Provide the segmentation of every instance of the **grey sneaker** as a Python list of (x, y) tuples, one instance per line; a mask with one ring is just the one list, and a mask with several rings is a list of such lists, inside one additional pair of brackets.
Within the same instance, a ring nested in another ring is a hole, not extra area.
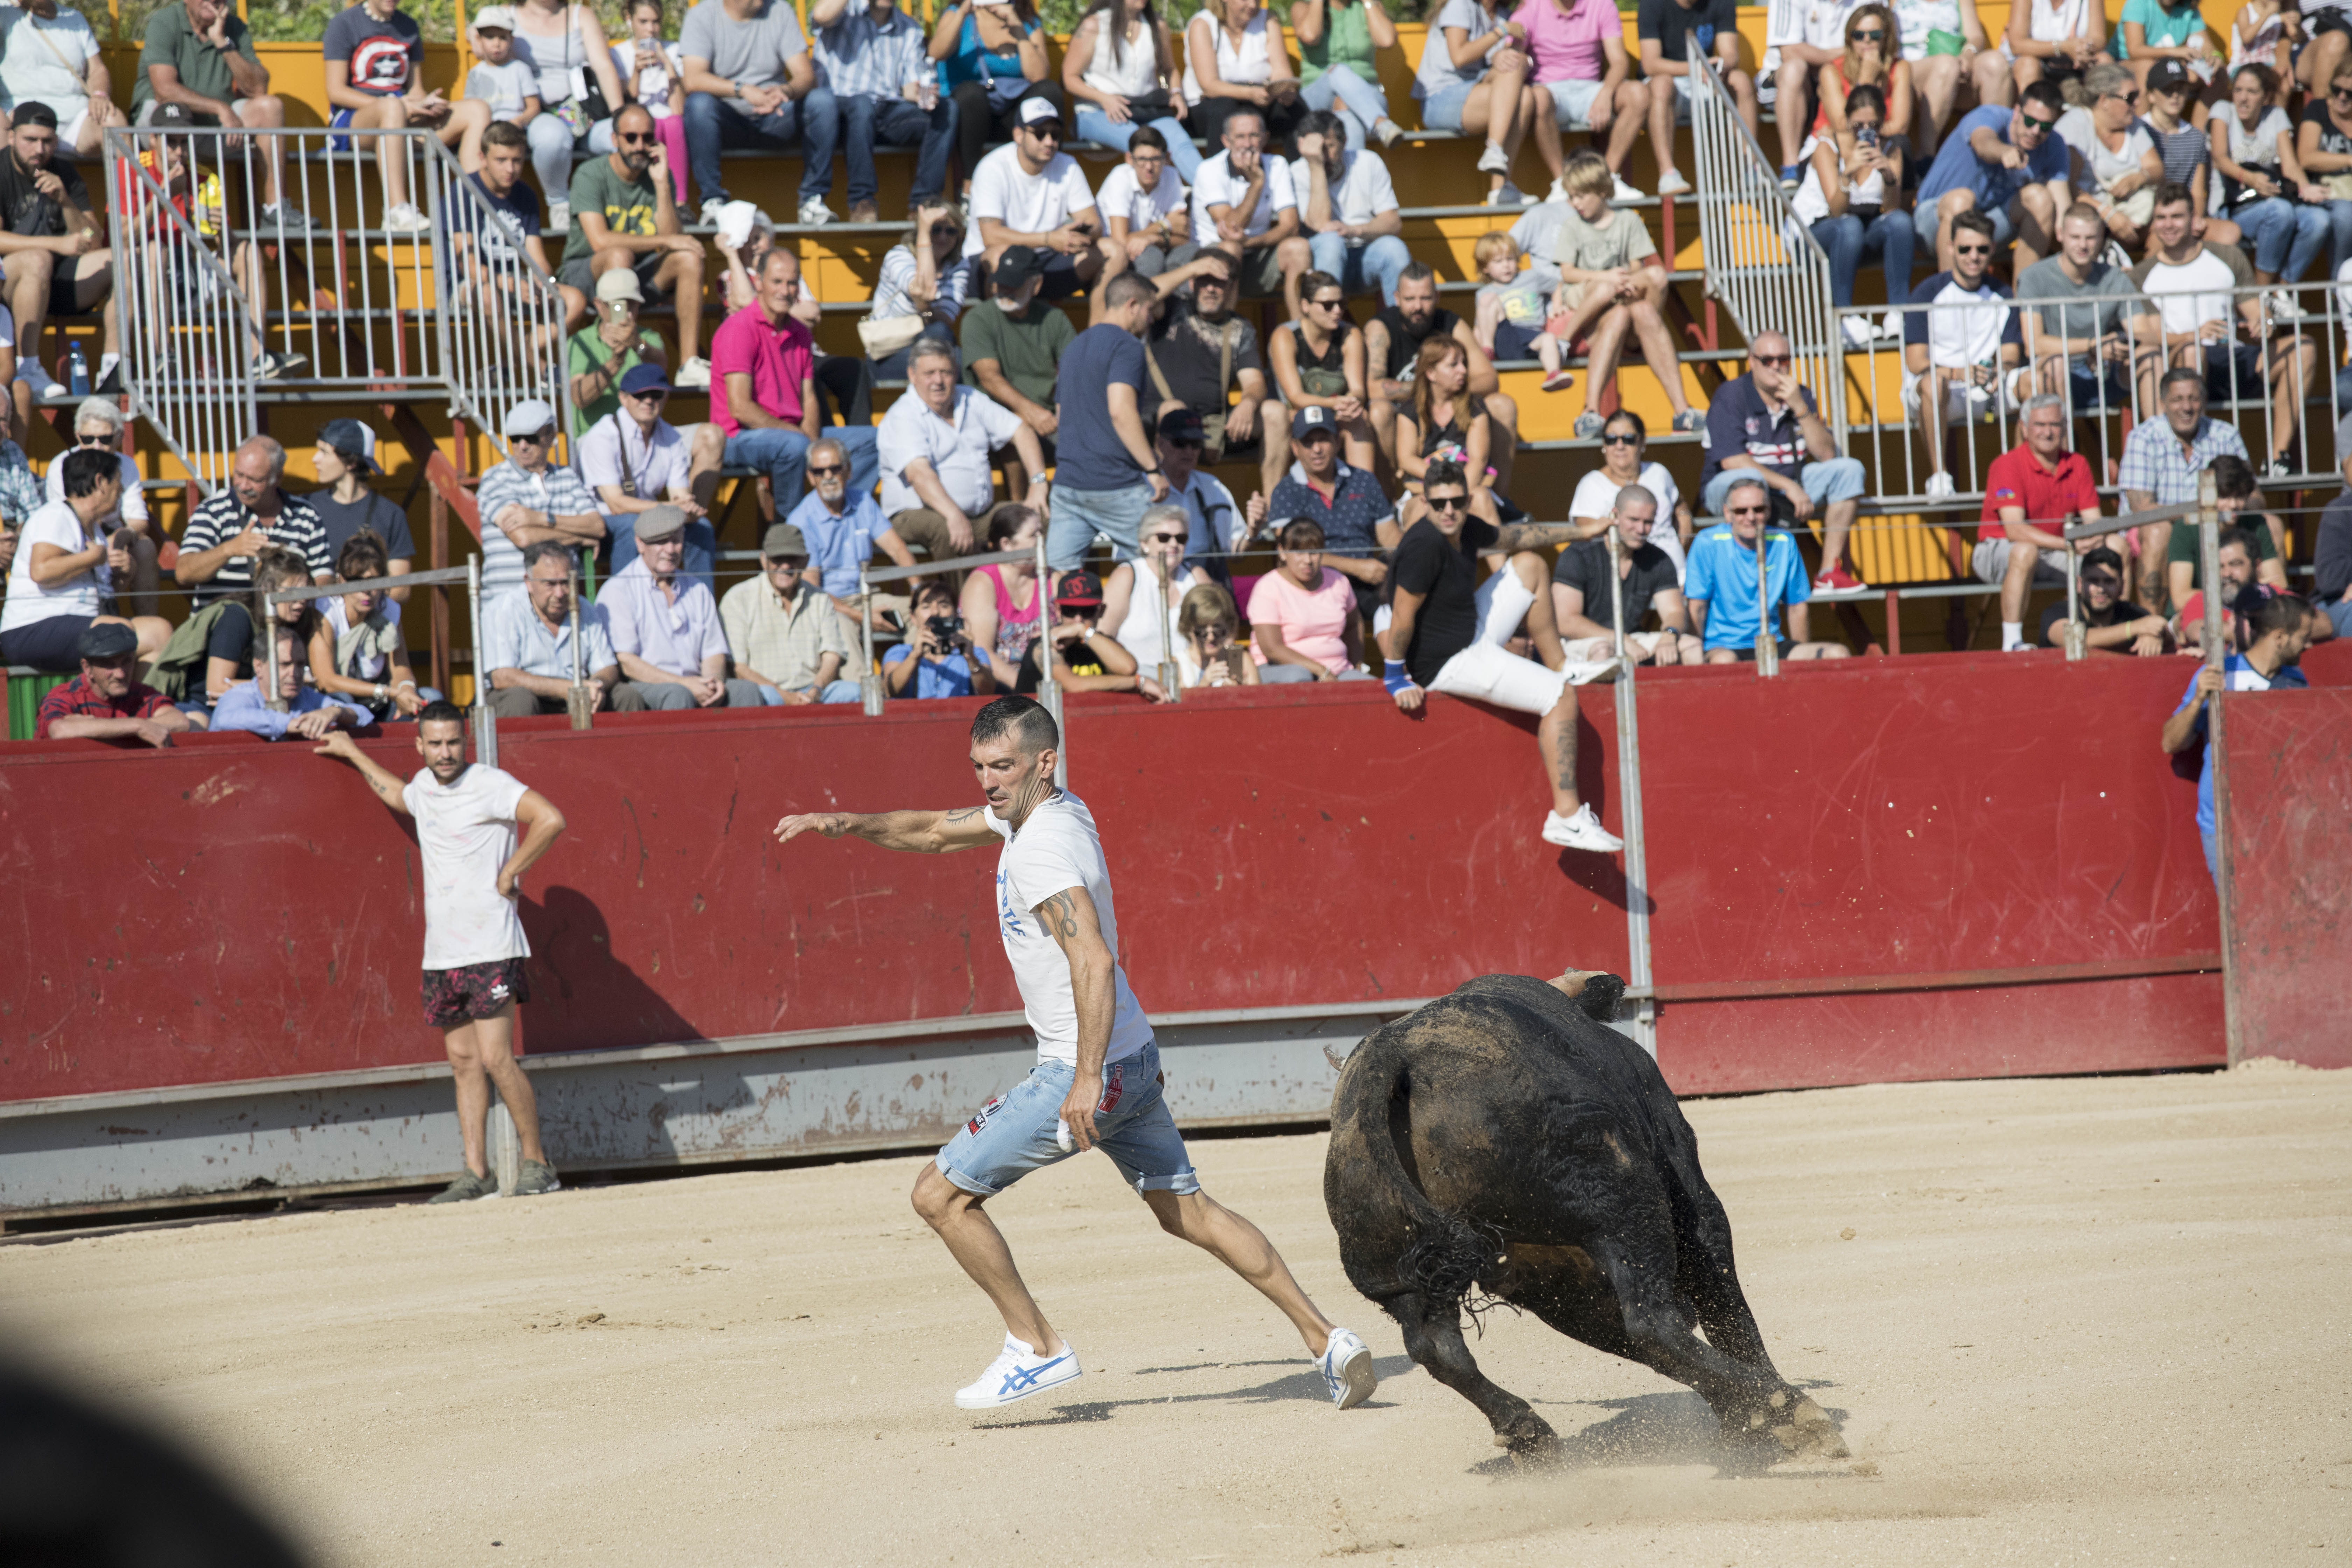
[(428, 1200), (428, 1204), (451, 1204), (499, 1198), (500, 1194), (495, 1176), (475, 1174), (469, 1172), (464, 1172), (441, 1193)]
[(538, 1195), (561, 1190), (561, 1184), (557, 1174), (550, 1164), (539, 1161), (525, 1160), (520, 1163), (520, 1174), (512, 1195), (519, 1196)]
[(1599, 413), (1588, 410), (1578, 416), (1573, 426), (1573, 437), (1579, 440), (1590, 440), (1599, 438), (1606, 423)]

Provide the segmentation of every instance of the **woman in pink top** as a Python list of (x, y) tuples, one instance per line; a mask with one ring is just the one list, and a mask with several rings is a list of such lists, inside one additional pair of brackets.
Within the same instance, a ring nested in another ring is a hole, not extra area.
[[(960, 605), (973, 653), (984, 658), (1000, 687), (1009, 692), (1018, 681), (1024, 659), (1042, 626), (1040, 593), (1033, 561), (981, 566), (964, 581)], [(989, 551), (1034, 550), (1044, 524), (1037, 512), (1030, 507), (1007, 504), (995, 509), (988, 527)]]
[[(1612, 201), (1620, 203), (1639, 199), (1641, 194), (1622, 177), (1625, 163), (1644, 125), (1651, 100), (1652, 85), (1631, 79), (1631, 60), (1624, 43), (1622, 18), (1612, 0), (1526, 0), (1512, 19), (1523, 30), (1533, 64), (1532, 81), (1550, 93), (1559, 127), (1608, 134), (1604, 159), (1615, 181)], [(1551, 166), (1553, 180), (1547, 200), (1565, 201), (1557, 139), (1538, 146)]]
[(1363, 646), (1349, 580), (1322, 565), (1325, 535), (1319, 524), (1301, 518), (1286, 525), (1279, 538), (1279, 570), (1260, 579), (1250, 598), (1253, 652), (1263, 685), (1372, 679), (1360, 668)]

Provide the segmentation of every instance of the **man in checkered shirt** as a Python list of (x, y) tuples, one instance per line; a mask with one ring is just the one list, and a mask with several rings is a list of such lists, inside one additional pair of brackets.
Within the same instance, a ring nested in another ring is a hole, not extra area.
[[(2127, 513), (2198, 500), (2199, 477), (2218, 457), (2226, 455), (2250, 461), (2247, 448), (2234, 426), (2207, 416), (2204, 373), (2194, 367), (2177, 367), (2166, 373), (2158, 384), (2163, 417), (2138, 421), (2126, 441), (2117, 474)], [(2163, 584), (2172, 524), (2163, 521), (2137, 529), (2142, 583)]]
[(817, 67), (836, 104), (847, 175), (848, 222), (879, 222), (876, 200), (877, 181), (874, 147), (919, 145), (908, 207), (909, 216), (940, 195), (958, 117), (953, 100), (940, 96), (924, 28), (888, 0), (816, 0), (809, 13)]

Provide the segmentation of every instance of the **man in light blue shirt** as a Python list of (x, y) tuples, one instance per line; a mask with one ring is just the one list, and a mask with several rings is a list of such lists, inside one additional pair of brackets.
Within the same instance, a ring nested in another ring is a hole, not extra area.
[(2196, 821), (2209, 870), (2218, 883), (2218, 830), (2212, 752), (2209, 743), (2209, 705), (2221, 690), (2253, 692), (2309, 688), (2298, 662), (2309, 640), (2309, 603), (2297, 595), (2249, 588), (2241, 593), (2231, 613), (2248, 617), (2251, 636), (2245, 654), (2228, 654), (2221, 670), (2200, 667), (2160, 734), (2161, 750), (2171, 755), (2202, 745)]
[(876, 145), (919, 146), (908, 211), (939, 199), (959, 113), (953, 100), (940, 93), (924, 28), (888, 0), (817, 0), (809, 12), (820, 79), (831, 89), (838, 115), (847, 178), (848, 222), (878, 222), (876, 196), (878, 184), (874, 154)]
[[(478, 664), (488, 671), (491, 709), (501, 719), (564, 712), (573, 672), (571, 618), (577, 583), (568, 547), (551, 541), (532, 545), (523, 552), (525, 592), (488, 602), (482, 614), (484, 649)], [(579, 611), (581, 653), (579, 667), (589, 690), (591, 710), (602, 709), (620, 680), (603, 606), (583, 604)]]
[[(1757, 548), (1770, 511), (1770, 493), (1759, 479), (1739, 479), (1733, 482), (1723, 498), (1727, 523), (1707, 530), (1693, 542), (1686, 567), (1684, 595), (1703, 635), (1707, 663), (1730, 663), (1753, 660), (1759, 627)], [(1766, 615), (1773, 605), (1786, 605), (1788, 637), (1776, 641), (1782, 659), (1842, 658), (1851, 652), (1843, 644), (1807, 640), (1811, 585), (1790, 534), (1774, 530), (1766, 542)]]
[[(804, 461), (811, 489), (783, 521), (801, 530), (809, 550), (809, 582), (830, 596), (839, 613), (856, 624), (861, 612), (857, 599), (860, 568), (879, 549), (898, 565), (914, 565), (914, 555), (890, 524), (869, 490), (851, 489), (851, 459), (839, 441), (827, 437), (808, 447)], [(904, 611), (903, 597), (877, 594), (877, 610)]]
[(686, 514), (676, 506), (661, 506), (639, 514), (636, 531), (640, 551), (638, 559), (611, 579), (599, 596), (623, 679), (614, 693), (614, 706), (618, 711), (687, 710), (699, 707), (761, 707), (765, 701), (756, 682), (729, 677), (730, 651), (710, 588), (681, 573)]
[(284, 711), (270, 709), (262, 697), (267, 668), (257, 668), (256, 679), (233, 685), (214, 707), (210, 731), (253, 732), (271, 741), (291, 738), (320, 742), (333, 729), (357, 731), (374, 722), (373, 715), (353, 703), (303, 684), (302, 651), (289, 629), (278, 637), (278, 689), (288, 705)]
[(1921, 243), (1936, 246), (1937, 271), (1952, 269), (1950, 219), (1964, 210), (1981, 210), (1993, 220), (1996, 247), (2016, 243), (2013, 276), (2056, 250), (2057, 222), (2073, 202), (2070, 150), (2054, 129), (2066, 106), (2055, 85), (2046, 79), (2026, 86), (2015, 109), (1985, 105), (1960, 118), (1946, 137), (1920, 184), (1915, 205), (1915, 228)]

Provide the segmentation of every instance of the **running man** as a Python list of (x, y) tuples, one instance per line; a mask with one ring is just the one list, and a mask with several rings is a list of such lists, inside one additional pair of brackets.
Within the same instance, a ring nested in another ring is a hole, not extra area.
[(1161, 1067), (1151, 1026), (1117, 960), (1118, 930), (1108, 871), (1095, 823), (1083, 801), (1054, 787), (1058, 728), (1042, 705), (1026, 697), (1000, 697), (982, 708), (971, 727), (970, 757), (987, 806), (871, 815), (831, 813), (786, 816), (775, 831), (783, 843), (807, 831), (859, 837), (887, 849), (943, 854), (1002, 840), (996, 876), (999, 931), (1038, 1043), (1039, 1064), (1020, 1085), (983, 1105), (917, 1179), (912, 1205), (1001, 1312), (1007, 1331), (1002, 1352), (954, 1401), (967, 1410), (998, 1407), (1065, 1385), (1083, 1374), (1076, 1352), (1046, 1321), (983, 1205), (1025, 1174), (1099, 1144), (1168, 1232), (1206, 1249), (1268, 1298), (1297, 1328), (1339, 1409), (1360, 1405), (1377, 1386), (1370, 1351), (1359, 1335), (1323, 1318), (1259, 1229), (1202, 1192), (1164, 1097)]
[(494, 1082), (517, 1127), (522, 1158), (514, 1196), (557, 1192), (561, 1184), (545, 1156), (532, 1088), (513, 1058), (512, 1042), (518, 1005), (530, 999), (524, 963), (530, 952), (517, 908), (521, 874), (549, 850), (566, 825), (562, 814), (544, 797), (498, 768), (467, 763), (464, 710), (438, 700), (424, 707), (418, 717), (416, 747), (426, 766), (407, 783), (363, 754), (346, 732), (334, 732), (314, 752), (351, 763), (386, 806), (416, 821), (425, 890), (425, 936), (422, 993), (427, 1022), (442, 1030), (453, 1074), (466, 1168), (432, 1204), (499, 1198), (501, 1192), (486, 1159), (488, 1087)]

